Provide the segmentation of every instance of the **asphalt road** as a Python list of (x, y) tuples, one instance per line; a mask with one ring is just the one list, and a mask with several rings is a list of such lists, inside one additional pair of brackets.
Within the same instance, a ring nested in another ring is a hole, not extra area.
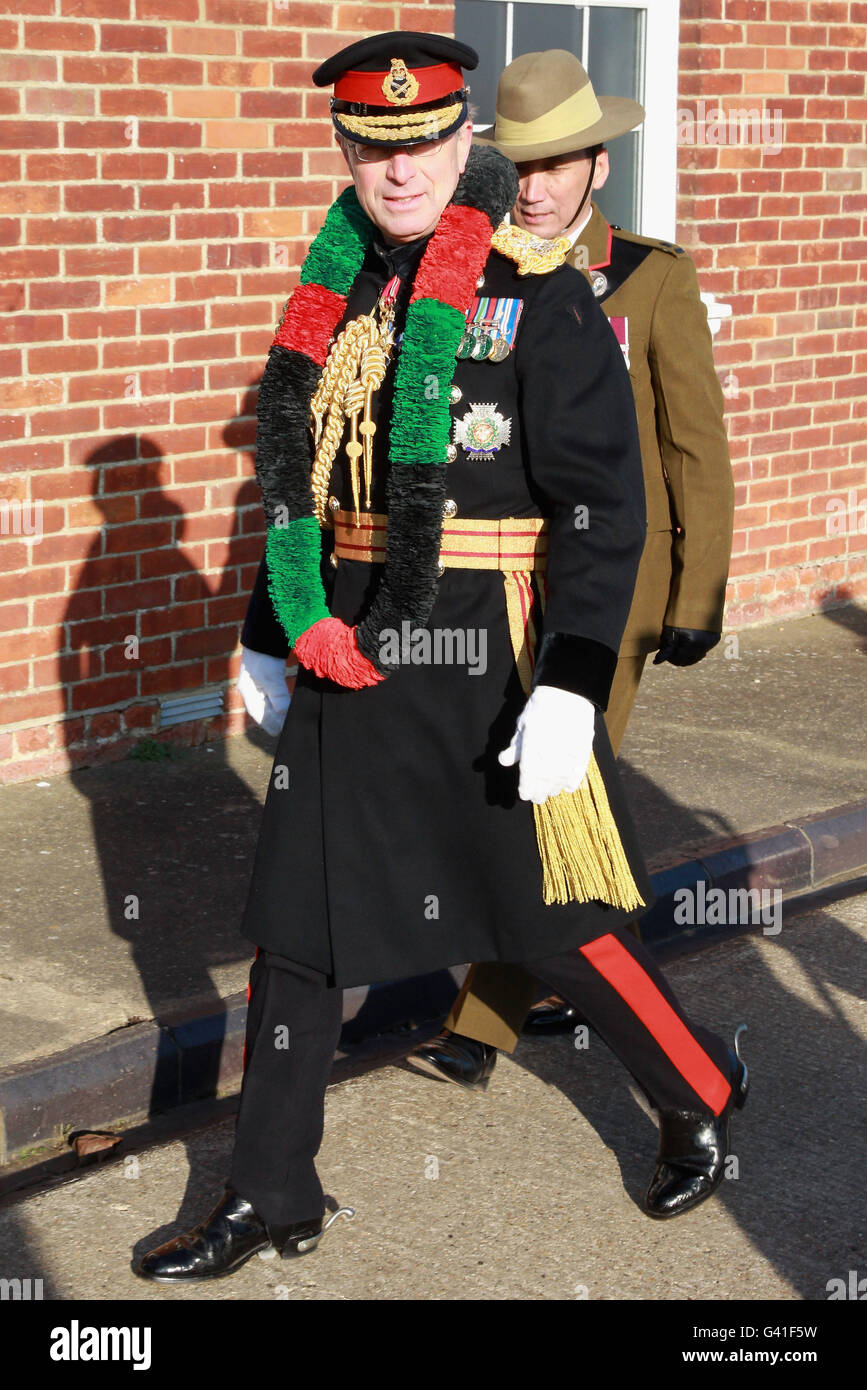
[(338, 1222), (317, 1251), (294, 1261), (255, 1258), (233, 1277), (184, 1290), (157, 1286), (133, 1277), (130, 1259), (202, 1218), (219, 1195), (229, 1159), (233, 1125), (223, 1122), (176, 1142), (128, 1155), (50, 1190), (21, 1195), (0, 1208), (0, 1278), (41, 1279), (44, 1300), (226, 1301), (463, 1300), (827, 1300), (835, 1279), (867, 1276), (863, 1172), (863, 1120), (867, 896), (862, 893), (787, 915), (780, 935), (745, 937), (670, 966), (668, 975), (692, 1015), (729, 1036), (742, 1020), (749, 1026), (742, 1045), (754, 1083), (748, 1105), (733, 1121), (731, 1176), (714, 1199), (682, 1219), (663, 1223), (649, 1221), (638, 1206), (656, 1155), (656, 1129), (619, 1065), (596, 1037), (580, 1052), (569, 1037), (522, 1041), (514, 1058), (500, 1057), (488, 1093), (476, 1096), (393, 1065), (335, 1085), (327, 1092), (326, 1135), (318, 1163), (327, 1193), (358, 1210), (353, 1222)]

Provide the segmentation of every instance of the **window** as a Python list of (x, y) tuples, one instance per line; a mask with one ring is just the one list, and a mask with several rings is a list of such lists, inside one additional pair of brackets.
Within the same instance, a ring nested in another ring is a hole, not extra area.
[(611, 176), (595, 198), (607, 218), (627, 229), (673, 240), (675, 233), (678, 0), (607, 0), (603, 3), (581, 4), (566, 0), (455, 0), (455, 35), (480, 53), (480, 66), (470, 77), (476, 125), (486, 128), (494, 122), (497, 82), (504, 66), (524, 53), (564, 47), (576, 55), (589, 73), (597, 94), (629, 97), (644, 104), (648, 116), (642, 128), (614, 140), (611, 146)]

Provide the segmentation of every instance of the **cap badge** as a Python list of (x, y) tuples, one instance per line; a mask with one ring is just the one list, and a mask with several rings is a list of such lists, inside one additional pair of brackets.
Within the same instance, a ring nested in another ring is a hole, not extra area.
[(416, 78), (407, 68), (404, 60), (397, 58), (391, 58), (391, 70), (386, 76), (382, 85), (383, 93), (389, 103), (402, 106), (411, 104), (417, 96), (419, 91), (419, 83)]

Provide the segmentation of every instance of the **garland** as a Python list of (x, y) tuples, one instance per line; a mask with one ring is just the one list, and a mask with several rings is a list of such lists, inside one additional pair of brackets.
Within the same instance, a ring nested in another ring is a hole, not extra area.
[[(465, 318), (490, 251), (491, 235), (518, 196), (515, 168), (493, 148), (472, 147), (465, 171), (426, 248), (415, 277), (397, 368), (389, 436), (388, 523), (385, 564), (375, 596), (363, 622), (351, 628), (329, 613), (321, 577), (321, 540), (310, 483), (312, 444), (308, 425), (309, 407), (337, 327), (375, 231), (350, 186), (335, 202), (311, 247), (273, 344), (258, 395), (257, 471), (268, 525), (266, 551), (269, 590), (276, 612), (299, 661), (318, 675), (354, 689), (379, 683), (394, 669), (381, 660), (379, 633), (408, 619), (413, 626), (426, 626), (436, 597), (450, 426), (449, 395)], [(437, 394), (424, 390), (431, 377), (438, 382)]]

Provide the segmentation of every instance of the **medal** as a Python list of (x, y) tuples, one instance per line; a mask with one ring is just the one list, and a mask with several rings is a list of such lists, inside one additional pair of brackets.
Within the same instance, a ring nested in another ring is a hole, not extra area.
[(524, 301), (517, 299), (483, 297), (474, 299), (466, 315), (467, 327), (457, 352), (458, 358), (497, 363), (504, 361), (509, 355), (514, 344)]
[(506, 418), (496, 409), (496, 403), (472, 403), (469, 410), (462, 419), (455, 422), (455, 441), (462, 446), (471, 460), (493, 460), (500, 448), (511, 441), (511, 420)]
[(481, 361), (486, 359), (490, 356), (492, 348), (492, 340), (488, 333), (482, 330), (476, 332), (474, 344), (470, 355), (473, 360)]
[(590, 277), (592, 290), (595, 297), (600, 298), (608, 291), (608, 281), (605, 275), (600, 271), (590, 270)]

